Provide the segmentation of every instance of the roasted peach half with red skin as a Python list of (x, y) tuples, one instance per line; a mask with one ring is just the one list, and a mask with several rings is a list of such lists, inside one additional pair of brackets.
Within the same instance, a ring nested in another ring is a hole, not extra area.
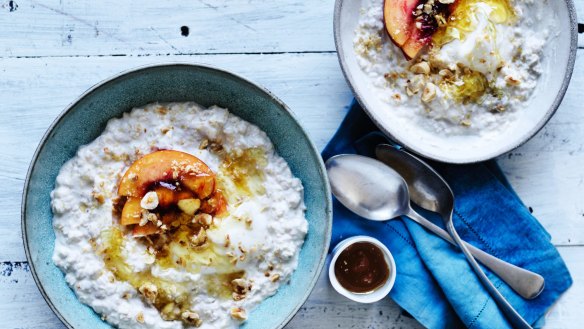
[(415, 23), (413, 14), (420, 0), (384, 0), (384, 19), (385, 27), (390, 37), (395, 44), (401, 48), (411, 36)]
[(431, 35), (424, 37), (421, 30), (415, 27), (413, 32), (412, 32), (410, 37), (401, 48), (404, 54), (408, 59), (412, 59), (416, 57), (425, 48), (430, 46), (432, 39)]
[(190, 190), (200, 198), (205, 198), (212, 194), (215, 188), (215, 176), (205, 163), (193, 155), (178, 151), (170, 150), (161, 150), (149, 154), (134, 162), (126, 172), (121, 180), (118, 190), (118, 195), (123, 196), (140, 198), (157, 182), (171, 181), (175, 180), (180, 182), (183, 186)]
[(423, 4), (421, 0), (384, 0), (384, 20), (385, 28), (392, 41), (400, 48), (408, 60), (415, 58), (425, 49), (431, 45), (433, 36), (439, 27), (435, 14), (439, 14), (446, 19), (457, 5), (459, 1), (456, 1), (451, 4), (443, 4), (439, 2), (434, 3), (432, 15), (424, 13), (416, 18), (414, 15), (414, 11), (418, 10), (418, 5)]

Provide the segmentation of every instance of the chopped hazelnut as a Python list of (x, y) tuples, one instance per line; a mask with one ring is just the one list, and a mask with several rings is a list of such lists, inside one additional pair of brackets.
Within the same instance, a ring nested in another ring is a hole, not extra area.
[(232, 318), (233, 318), (240, 321), (244, 321), (247, 319), (247, 315), (245, 310), (242, 308), (238, 307), (236, 308), (232, 308), (230, 312)]
[(279, 281), (280, 277), (280, 275), (279, 274), (275, 274), (273, 275), (268, 279), (272, 282), (276, 282)]
[(244, 295), (249, 291), (251, 290), (251, 285), (249, 281), (243, 278), (238, 278), (240, 279), (235, 279), (231, 281), (231, 283), (232, 291), (239, 294)]
[(188, 215), (194, 215), (199, 208), (200, 208), (201, 202), (199, 199), (193, 198), (186, 198), (188, 199), (183, 199), (178, 201), (177, 205), (179, 209), (183, 212)]
[(201, 246), (207, 242), (207, 236), (206, 232), (204, 228), (200, 228), (198, 232), (193, 236), (190, 238), (191, 242), (194, 246)]
[(207, 148), (209, 144), (209, 140), (207, 139), (203, 139), (205, 140), (202, 140), (199, 146), (199, 150), (200, 149), (202, 150)]
[(202, 225), (202, 226), (207, 227), (211, 226), (213, 223), (213, 217), (210, 215), (205, 213), (201, 213), (194, 216), (194, 222), (197, 222)]
[(441, 70), (440, 70), (438, 74), (443, 77), (446, 78), (452, 77), (454, 75), (453, 72), (447, 69), (443, 69)]
[(141, 200), (140, 204), (143, 209), (152, 210), (159, 206), (159, 201), (158, 196), (156, 192), (151, 191), (147, 193), (146, 193), (142, 199)]
[(150, 282), (146, 282), (140, 286), (138, 290), (150, 303), (154, 303), (155, 302), (158, 295), (158, 290), (157, 286)]
[(103, 194), (96, 192), (92, 192), (92, 196), (99, 204), (103, 204), (105, 202), (105, 198)]
[(428, 103), (432, 101), (436, 96), (436, 86), (432, 83), (428, 82), (430, 83), (427, 83), (422, 93), (422, 97), (421, 98), (423, 102)]
[(416, 64), (415, 64), (410, 67), (410, 71), (417, 74), (429, 74), (430, 72), (430, 67), (428, 63), (429, 62), (420, 62)]
[(136, 316), (136, 321), (140, 323), (145, 323), (144, 314), (141, 312), (139, 312)]
[(232, 299), (235, 301), (239, 301), (245, 299), (246, 296), (243, 294), (239, 294), (235, 292), (233, 292), (232, 295)]
[(143, 226), (147, 224), (149, 222), (157, 223), (158, 219), (158, 217), (156, 214), (152, 213), (151, 213), (147, 210), (143, 209), (145, 210), (142, 210), (140, 222), (139, 221), (139, 226)]
[(521, 84), (520, 80), (510, 75), (509, 75), (505, 77), (505, 81), (508, 85), (513, 86), (517, 86)]
[(223, 145), (220, 144), (220, 142), (212, 142), (211, 144), (210, 142), (209, 148), (214, 152), (219, 152), (223, 150)]
[(198, 327), (202, 325), (202, 321), (199, 316), (198, 313), (191, 311), (186, 311), (181, 314), (181, 316), (182, 320), (189, 324), (196, 326), (194, 327)]

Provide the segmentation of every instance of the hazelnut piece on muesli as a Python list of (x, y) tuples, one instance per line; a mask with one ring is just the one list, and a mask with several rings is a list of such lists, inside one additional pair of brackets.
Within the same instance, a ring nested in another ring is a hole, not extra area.
[(105, 198), (103, 194), (94, 191), (93, 193), (92, 191), (92, 197), (96, 200), (98, 204), (103, 204), (105, 202)]
[(521, 81), (518, 79), (510, 75), (507, 75), (505, 78), (505, 83), (506, 81), (507, 85), (513, 86), (517, 86), (521, 84)]
[(204, 245), (207, 241), (207, 236), (206, 231), (205, 229), (201, 227), (197, 233), (190, 238), (192, 244), (197, 247)]
[(177, 205), (180, 210), (186, 214), (190, 215), (194, 215), (201, 205), (201, 201), (199, 199), (193, 198), (190, 198), (186, 199), (178, 200)]
[(231, 281), (231, 285), (233, 292), (244, 295), (245, 294), (250, 291), (251, 291), (252, 284), (247, 280), (243, 278), (238, 278), (240, 279), (235, 279)]
[(156, 299), (158, 295), (158, 290), (157, 286), (149, 282), (146, 282), (139, 287), (139, 292), (151, 303), (155, 303)]
[(247, 314), (245, 310), (245, 309), (238, 307), (231, 309), (230, 314), (233, 319), (241, 321), (245, 321), (247, 318)]
[(140, 323), (145, 323), (145, 320), (143, 312), (139, 312), (136, 316), (136, 321)]
[(194, 217), (193, 222), (197, 222), (201, 225), (205, 227), (208, 227), (212, 225), (213, 223), (213, 216), (209, 215), (211, 214), (204, 213), (200, 213), (202, 214), (198, 214)]
[(148, 210), (152, 210), (158, 207), (159, 203), (159, 201), (158, 196), (156, 192), (151, 191), (151, 192), (146, 193), (142, 199), (141, 198), (140, 206), (144, 209)]
[(432, 101), (436, 96), (436, 87), (433, 83), (429, 82), (430, 83), (427, 83), (422, 93), (422, 97), (421, 98), (423, 102), (428, 103)]
[(181, 319), (186, 323), (194, 325), (195, 327), (199, 327), (202, 325), (202, 321), (198, 313), (191, 311), (186, 311), (181, 314)]
[(417, 74), (424, 74), (426, 75), (430, 73), (430, 67), (428, 63), (423, 61), (421, 62), (420, 62), (411, 66), (409, 70), (414, 73)]

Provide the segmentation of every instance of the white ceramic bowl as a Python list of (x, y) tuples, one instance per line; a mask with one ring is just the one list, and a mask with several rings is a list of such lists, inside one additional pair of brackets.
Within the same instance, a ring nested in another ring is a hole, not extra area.
[[(356, 236), (344, 240), (338, 243), (332, 252), (332, 256), (329, 265), (329, 280), (334, 289), (340, 294), (354, 301), (361, 303), (373, 303), (382, 299), (388, 295), (394, 285), (396, 276), (396, 265), (392, 255), (385, 245), (378, 240), (374, 238), (366, 236)], [(351, 245), (358, 242), (368, 242), (374, 244), (382, 250), (389, 268), (389, 277), (383, 286), (370, 293), (354, 293), (346, 289), (340, 284), (335, 275), (334, 266), (341, 252)]]
[(556, 33), (545, 46), (542, 64), (544, 72), (530, 101), (526, 107), (517, 111), (517, 119), (501, 133), (488, 139), (469, 135), (444, 138), (437, 138), (435, 133), (421, 129), (404, 118), (393, 115), (390, 107), (379, 98), (371, 80), (359, 67), (353, 47), (354, 32), (358, 26), (359, 14), (365, 0), (337, 0), (334, 13), (334, 36), (339, 59), (344, 74), (356, 98), (378, 127), (392, 139), (406, 148), (427, 158), (449, 163), (471, 163), (490, 159), (516, 148), (534, 136), (547, 122), (559, 106), (568, 86), (573, 69), (577, 48), (577, 23), (575, 10), (572, 0), (563, 0), (543, 1), (550, 8), (546, 12), (554, 16), (550, 18), (558, 27), (551, 32)]

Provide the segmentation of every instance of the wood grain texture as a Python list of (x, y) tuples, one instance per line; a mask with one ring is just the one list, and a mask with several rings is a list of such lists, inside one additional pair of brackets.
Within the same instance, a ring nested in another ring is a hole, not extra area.
[[(0, 57), (139, 55), (143, 56), (164, 55), (223, 53), (326, 52), (335, 51), (332, 33), (332, 12), (334, 0), (289, 1), (235, 0), (225, 1), (221, 0), (173, 1), (140, 0), (122, 1), (111, 0), (93, 1), (59, 0), (42, 1), (34, 0), (5, 0), (0, 9), (0, 30), (7, 36), (0, 45)], [(584, 8), (577, 6), (579, 16), (584, 18)], [(188, 27), (188, 35), (184, 37), (183, 26)], [(584, 48), (584, 42), (580, 39), (580, 46)]]
[[(33, 0), (14, 0), (12, 7), (7, 0), (0, 9), (0, 29), (5, 37), (0, 45), (0, 57), (36, 56), (137, 55), (154, 55), (206, 53), (250, 53), (335, 51), (332, 33), (332, 18), (333, 0), (289, 1), (235, 0), (225, 1), (221, 0), (173, 1), (141, 0), (122, 1), (112, 0), (92, 1), (58, 0), (41, 1)], [(188, 27), (188, 36), (183, 36), (182, 26)]]
[[(413, 319), (388, 298), (378, 303), (367, 305), (356, 304), (339, 295), (330, 288), (326, 274), (323, 272), (312, 294), (306, 303), (285, 329), (328, 328), (361, 328), (378, 329), (399, 328), (418, 329), (422, 327)], [(9, 302), (0, 302), (0, 314), (12, 315), (3, 319), (2, 328), (9, 329), (23, 328), (30, 329), (60, 329), (64, 327), (52, 312), (41, 297), (31, 276), (26, 262), (8, 263), (0, 263), (0, 301), (11, 301)], [(560, 247), (559, 251), (568, 265), (573, 276), (576, 280), (572, 288), (563, 296), (546, 317), (546, 329), (557, 329), (580, 328), (581, 311), (584, 307), (584, 282), (578, 278), (584, 277), (584, 260), (581, 247)]]
[[(105, 78), (124, 70), (149, 63), (186, 60), (180, 56), (164, 57), (129, 57), (0, 59), (0, 99), (5, 100), (0, 127), (0, 169), (0, 180), (6, 183), (6, 189), (0, 189), (0, 223), (0, 234), (3, 238), (4, 248), (0, 248), (0, 260), (25, 261), (20, 234), (20, 201), (23, 183), (30, 160), (44, 132), (62, 110), (89, 87)], [(222, 67), (242, 75), (268, 88), (281, 98), (298, 116), (301, 123), (309, 132), (319, 148), (323, 147), (338, 126), (352, 97), (339, 69), (336, 54), (317, 54), (247, 55), (219, 55), (188, 57), (189, 62), (200, 62)], [(26, 63), (26, 71), (21, 67)]]
[[(0, 309), (1, 329), (60, 329), (64, 328), (45, 303), (35, 285), (25, 260), (20, 233), (20, 198), (25, 175), (31, 156), (45, 130), (64, 107), (93, 84), (121, 71), (144, 64), (173, 61), (202, 62), (231, 70), (267, 87), (290, 106), (321, 149), (330, 138), (345, 114), (352, 97), (338, 66), (332, 35), (332, 12), (334, 0), (275, 0), (271, 1), (253, 0), (144, 1), (0, 0), (0, 97), (3, 101), (0, 111), (0, 178), (4, 185), (0, 192)], [(584, 97), (584, 53), (580, 50), (572, 83), (561, 107), (547, 126), (527, 144), (499, 158), (500, 164), (521, 197), (551, 234), (575, 280), (574, 286), (563, 296), (547, 317), (547, 329), (579, 328), (584, 301), (584, 195), (581, 191), (584, 184), (584, 115), (581, 108)], [(322, 328), (420, 328), (416, 321), (407, 316), (390, 299), (368, 306), (355, 304), (333, 293), (323, 274), (309, 300), (290, 323), (287, 329)], [(579, 17), (584, 17), (584, 0), (575, 0)], [(584, 46), (582, 34), (578, 44)]]
[[(0, 235), (6, 237), (5, 245), (9, 247), (0, 249), (0, 260), (25, 260), (20, 235), (14, 234), (20, 215), (20, 197), (28, 163), (41, 137), (49, 125), (65, 106), (93, 84), (124, 69), (153, 62), (183, 60), (181, 56), (163, 57), (128, 57), (0, 59), (0, 70), (4, 79), (0, 83), (0, 97), (5, 100), (4, 115), (5, 123), (0, 126), (0, 168), (0, 179), (7, 181), (6, 187), (0, 190), (0, 207), (5, 210), (0, 214), (0, 231)], [(554, 243), (562, 245), (584, 245), (584, 203), (584, 195), (578, 192), (584, 183), (584, 174), (580, 168), (584, 157), (584, 118), (578, 102), (584, 95), (580, 86), (584, 81), (584, 63), (579, 54), (572, 83), (562, 105), (550, 123), (532, 140), (518, 149), (500, 158), (500, 163), (520, 195), (552, 235)], [(300, 121), (308, 130), (319, 148), (323, 147), (337, 128), (351, 100), (351, 94), (340, 72), (335, 54), (283, 54), (279, 55), (210, 55), (189, 57), (189, 61), (206, 63), (232, 70), (265, 86), (283, 99), (299, 117)], [(21, 65), (26, 60), (27, 70), (23, 71)], [(25, 95), (16, 98), (25, 89)]]
[(499, 158), (498, 162), (525, 204), (533, 209), (533, 213), (553, 236), (553, 243), (557, 245), (584, 245), (584, 195), (581, 191), (584, 187), (584, 172), (582, 165), (584, 161), (584, 113), (582, 109), (582, 100), (584, 96), (584, 55), (583, 51), (579, 51), (571, 84), (561, 105), (557, 112), (547, 125), (531, 140), (519, 148)]

